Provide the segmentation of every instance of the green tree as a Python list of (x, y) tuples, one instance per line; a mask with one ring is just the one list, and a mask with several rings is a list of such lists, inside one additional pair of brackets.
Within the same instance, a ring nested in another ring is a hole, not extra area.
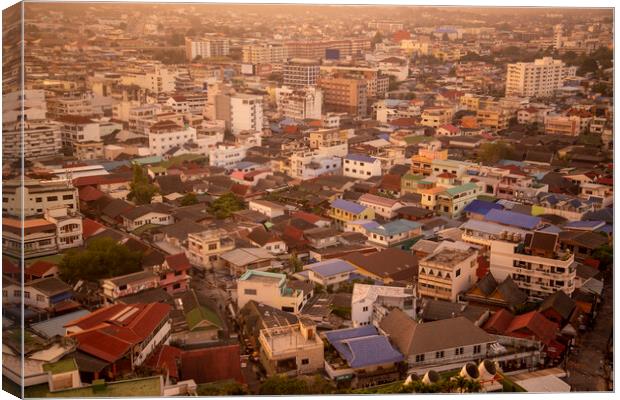
[(383, 42), (384, 37), (382, 33), (378, 31), (377, 31), (375, 35), (371, 41), (371, 45), (372, 49), (375, 49), (376, 45)]
[(506, 143), (502, 142), (494, 142), (492, 143), (485, 143), (480, 146), (478, 153), (478, 160), (486, 164), (493, 164), (497, 162), (502, 159), (514, 159), (515, 155), (514, 148), (510, 145)]
[(228, 192), (212, 202), (208, 208), (209, 212), (219, 219), (224, 219), (230, 217), (234, 212), (242, 210), (245, 208), (244, 202), (234, 194), (232, 192)]
[(133, 170), (133, 177), (130, 186), (130, 192), (127, 197), (130, 200), (139, 205), (150, 204), (153, 197), (158, 191), (157, 187), (148, 181), (149, 179), (143, 168), (139, 164), (134, 164), (132, 168)]
[(193, 205), (198, 203), (198, 199), (196, 194), (192, 192), (190, 192), (183, 196), (180, 200), (181, 207), (182, 206), (186, 206)]
[(141, 265), (142, 253), (130, 250), (129, 248), (118, 243), (112, 238), (104, 237), (94, 239), (87, 245), (86, 249), (75, 249), (71, 250), (64, 255), (59, 265), (60, 274), (62, 279), (68, 282), (73, 283), (80, 279), (95, 281), (100, 279), (123, 275), (139, 271), (142, 269)]
[(295, 273), (296, 273), (302, 270), (303, 264), (296, 254), (296, 252), (293, 252), (289, 258), (289, 264), (291, 268), (291, 270)]
[(613, 261), (613, 247), (608, 244), (604, 244), (598, 248), (594, 251), (593, 256), (595, 259), (599, 260), (600, 264), (600, 268), (603, 270), (612, 265)]
[(259, 391), (259, 395), (299, 395), (312, 394), (314, 393), (305, 381), (297, 378), (290, 378), (284, 375), (276, 375), (266, 379), (260, 386)]

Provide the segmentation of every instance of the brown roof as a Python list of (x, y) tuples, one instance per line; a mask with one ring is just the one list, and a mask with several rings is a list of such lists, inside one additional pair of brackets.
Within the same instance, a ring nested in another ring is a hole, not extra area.
[(221, 346), (183, 352), (181, 356), (181, 376), (183, 380), (193, 379), (197, 384), (221, 381), (226, 380), (235, 380), (240, 383), (245, 383), (241, 371), (240, 351), (238, 343), (231, 345)]
[(493, 342), (493, 337), (475, 325), (465, 317), (458, 317), (429, 322), (420, 324), (416, 322), (399, 309), (393, 309), (380, 323), (381, 329), (386, 332), (402, 353), (406, 355), (412, 355), (478, 344)]
[(418, 258), (411, 253), (395, 248), (390, 248), (383, 251), (365, 255), (358, 253), (353, 253), (343, 257), (345, 260), (350, 262), (359, 268), (367, 271), (382, 278), (390, 278), (394, 280), (413, 280), (418, 274)]

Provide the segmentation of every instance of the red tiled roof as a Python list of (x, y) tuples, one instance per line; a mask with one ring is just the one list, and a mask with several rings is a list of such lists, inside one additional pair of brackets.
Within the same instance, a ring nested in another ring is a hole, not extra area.
[(537, 311), (531, 311), (531, 312), (514, 317), (507, 329), (505, 333), (516, 335), (527, 335), (532, 334), (542, 341), (543, 343), (548, 344), (555, 338), (558, 330), (558, 325), (554, 322), (550, 321)]
[(20, 268), (12, 261), (6, 257), (2, 257), (2, 273), (5, 274), (17, 274), (20, 272)]
[(51, 269), (57, 266), (56, 264), (41, 260), (29, 265), (25, 270), (25, 274), (32, 275), (36, 277), (41, 277), (47, 272)]
[(292, 217), (301, 219), (312, 224), (314, 224), (319, 221), (325, 219), (315, 214), (305, 212), (301, 211), (296, 211), (292, 216)]
[(235, 194), (242, 196), (246, 196), (249, 192), (250, 186), (235, 183), (231, 186), (230, 191)]
[(382, 179), (380, 185), (378, 185), (382, 188), (387, 189), (401, 190), (401, 178), (399, 175), (393, 174), (387, 174), (382, 177)]
[(79, 196), (79, 199), (86, 202), (94, 201), (99, 199), (105, 195), (103, 192), (98, 189), (94, 187), (89, 185), (90, 186), (85, 186), (80, 188), (78, 192)]
[(296, 125), (285, 125), (283, 128), (283, 133), (286, 134), (294, 134), (299, 132), (299, 127)]
[(484, 326), (484, 330), (494, 334), (504, 334), (514, 316), (506, 309), (501, 309), (493, 314), (488, 320)]
[(440, 126), (439, 129), (443, 129), (448, 131), (452, 133), (456, 133), (460, 130), (457, 127), (451, 124), (447, 124)]
[(78, 326), (85, 331), (72, 334), (78, 344), (78, 348), (82, 351), (109, 362), (113, 362), (123, 357), (130, 347), (145, 340), (169, 314), (172, 306), (162, 303), (150, 303), (148, 304), (134, 304), (130, 305), (118, 304), (103, 308), (68, 324), (64, 327)]
[(389, 125), (396, 126), (415, 126), (417, 123), (417, 119), (413, 118), (397, 118), (389, 122)]
[(185, 253), (179, 253), (179, 254), (167, 256), (165, 260), (168, 267), (176, 271), (180, 271), (187, 270), (191, 267), (190, 263)]
[(163, 369), (167, 370), (169, 376), (176, 379), (180, 378), (178, 366), (178, 361), (180, 361), (183, 351), (177, 347), (166, 345), (162, 345), (154, 352), (151, 355), (146, 361), (146, 365), (156, 369)]
[(453, 174), (448, 172), (445, 172), (438, 175), (436, 175), (440, 178), (454, 178), (457, 176)]
[(99, 232), (100, 230), (105, 229), (105, 226), (96, 221), (93, 220), (88, 218), (84, 218), (83, 221), (83, 239), (85, 240), (89, 238)]
[(181, 356), (181, 376), (183, 380), (193, 379), (197, 384), (213, 382), (233, 379), (240, 383), (244, 383), (243, 376), (241, 370), (240, 349), (237, 343), (232, 345), (222, 346), (196, 350), (184, 351)]
[(72, 182), (75, 187), (94, 186), (104, 184), (120, 183), (132, 181), (130, 177), (126, 177), (115, 175), (96, 175), (94, 176), (87, 176), (75, 178)]

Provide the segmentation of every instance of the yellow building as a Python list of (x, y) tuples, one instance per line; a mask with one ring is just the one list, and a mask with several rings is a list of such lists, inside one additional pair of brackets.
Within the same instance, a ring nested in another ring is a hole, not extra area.
[(334, 219), (338, 223), (342, 225), (345, 223), (358, 220), (373, 220), (375, 217), (375, 213), (372, 208), (363, 206), (357, 203), (339, 199), (332, 201), (329, 212), (329, 216)]

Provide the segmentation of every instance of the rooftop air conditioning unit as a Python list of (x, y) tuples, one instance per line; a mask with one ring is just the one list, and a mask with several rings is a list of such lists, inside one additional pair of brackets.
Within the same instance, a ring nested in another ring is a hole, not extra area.
[(492, 360), (485, 359), (479, 364), (478, 369), (479, 375), (481, 380), (489, 380), (493, 379), (497, 372), (497, 368), (495, 362), (491, 361)]
[(422, 380), (423, 383), (429, 385), (435, 383), (436, 383), (440, 380), (440, 376), (437, 372), (433, 370), (429, 370), (424, 376)]
[(477, 380), (480, 376), (480, 372), (479, 374), (478, 368), (475, 364), (470, 362), (464, 365), (459, 374), (461, 377), (472, 380)]

